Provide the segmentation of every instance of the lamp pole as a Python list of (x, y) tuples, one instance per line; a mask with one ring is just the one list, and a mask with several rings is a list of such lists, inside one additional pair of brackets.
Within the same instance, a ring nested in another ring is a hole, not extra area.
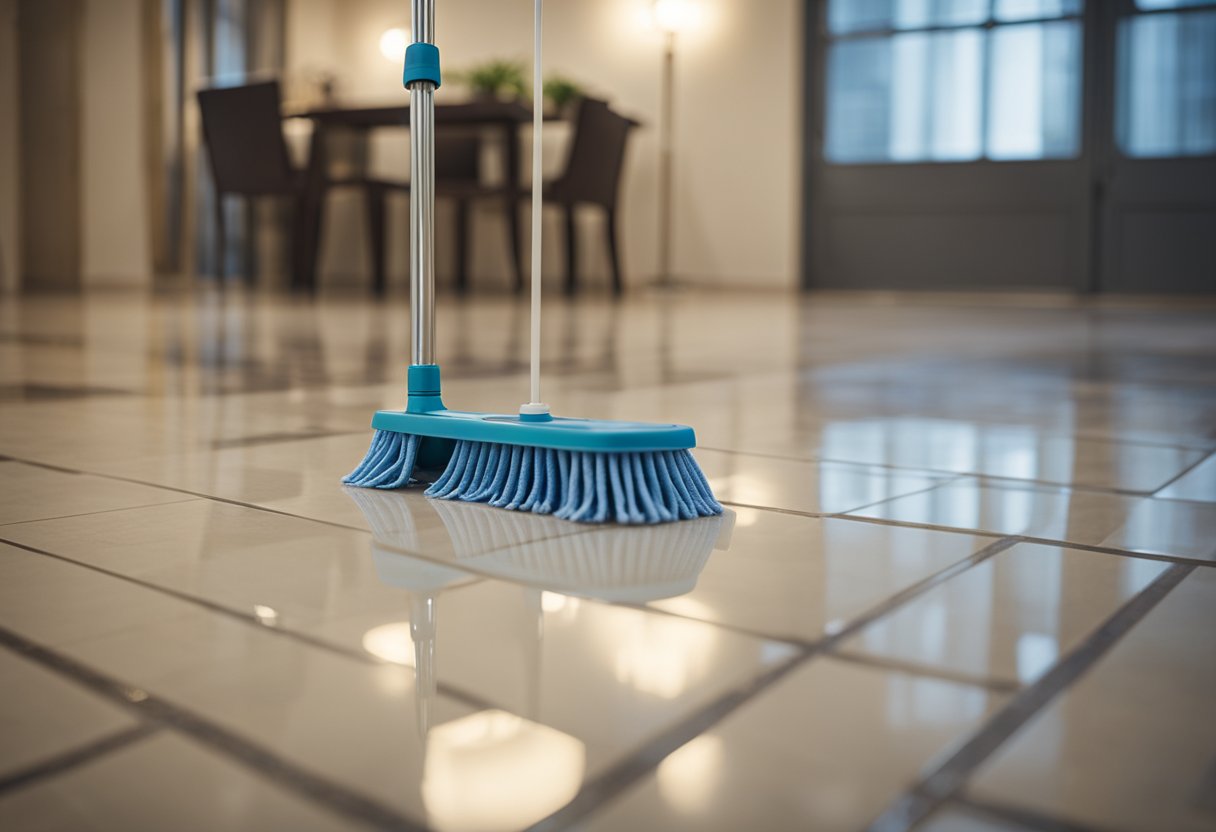
[(672, 282), (671, 267), (672, 233), (673, 164), (675, 46), (676, 36), (675, 30), (666, 30), (664, 34), (664, 48), (661, 90), (659, 136), (660, 151), (659, 164), (659, 269), (656, 284), (661, 287), (670, 287)]

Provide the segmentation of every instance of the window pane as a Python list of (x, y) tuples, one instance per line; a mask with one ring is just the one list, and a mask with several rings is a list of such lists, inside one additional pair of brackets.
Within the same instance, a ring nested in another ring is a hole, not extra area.
[(1120, 22), (1118, 41), (1118, 88), (1117, 137), (1120, 148), (1131, 157), (1156, 157), (1216, 154), (1216, 11), (1184, 14), (1162, 14), (1129, 18)]
[(998, 21), (1003, 22), (1080, 15), (1082, 8), (1082, 0), (995, 0), (993, 16)]
[(1136, 0), (1136, 5), (1139, 9), (1149, 11), (1155, 10), (1170, 9), (1216, 5), (1216, 0)]
[(828, 26), (831, 34), (837, 34), (894, 29), (911, 29), (942, 25), (965, 25), (983, 23), (988, 17), (989, 0), (830, 0), (828, 8)]
[(1076, 157), (1079, 149), (1080, 80), (1081, 72), (1081, 29), (1077, 21), (1061, 21), (1052, 23), (999, 26), (992, 30), (987, 141), (987, 157), (1000, 160)]
[(828, 56), (827, 130), (825, 155), (834, 162), (933, 161), (971, 160), (980, 157), (981, 133), (980, 125), (983, 31), (971, 29), (952, 32), (916, 33), (833, 43)]

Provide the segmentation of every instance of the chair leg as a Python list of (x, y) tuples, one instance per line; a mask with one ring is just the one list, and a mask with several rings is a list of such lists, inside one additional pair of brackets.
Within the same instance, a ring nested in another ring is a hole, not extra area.
[(568, 295), (572, 295), (576, 293), (578, 280), (577, 265), (577, 238), (575, 218), (575, 204), (568, 204), (564, 206), (565, 244), (566, 264), (565, 275), (565, 290)]
[(623, 295), (623, 284), (619, 248), (619, 239), (617, 223), (617, 216), (615, 208), (609, 208), (606, 213), (605, 229), (607, 238), (607, 245), (610, 261), (613, 293), (617, 296)]
[(252, 287), (256, 285), (258, 279), (257, 268), (257, 243), (258, 239), (257, 204), (255, 197), (249, 196), (244, 201), (244, 209), (243, 224), (245, 231), (245, 243), (241, 251), (242, 275), (246, 287)]
[(468, 287), (468, 257), (470, 213), (468, 199), (456, 199), (456, 235), (455, 239), (456, 249), (455, 255), (456, 271), (456, 290), (462, 294), (466, 292)]
[(385, 295), (386, 283), (386, 194), (384, 189), (374, 184), (370, 184), (365, 187), (365, 197), (372, 269), (372, 285), (374, 294), (378, 297)]
[(516, 291), (521, 293), (524, 288), (522, 240), (521, 236), (520, 207), (518, 200), (512, 197), (508, 197), (505, 202), (511, 247), (512, 264)]
[(222, 193), (217, 191), (214, 200), (215, 228), (215, 277), (218, 285), (223, 286), (225, 282), (225, 258), (226, 226), (224, 212), (224, 198)]

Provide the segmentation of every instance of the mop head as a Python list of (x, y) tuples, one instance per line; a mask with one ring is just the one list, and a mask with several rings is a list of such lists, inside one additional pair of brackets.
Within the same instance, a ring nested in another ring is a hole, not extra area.
[(441, 399), (438, 365), (409, 366), (408, 404), (405, 411), (377, 411), (371, 425), (377, 430), (364, 460), (342, 482), (359, 487), (394, 489), (420, 482), (431, 482), (424, 494), (442, 499), (484, 503), (504, 509), (553, 515), (564, 520), (591, 523), (649, 524), (719, 515), (723, 512), (689, 449), (695, 446), (695, 433), (688, 426), (554, 417), (545, 412), (506, 415), (447, 410)]
[[(504, 509), (549, 514), (570, 521), (591, 523), (650, 524), (718, 515), (723, 511), (689, 449), (620, 452), (580, 451), (458, 439), (443, 473), (423, 492), (429, 497), (483, 503)], [(421, 436), (379, 429), (363, 462), (342, 481), (353, 486), (392, 489), (410, 485), (423, 443)]]

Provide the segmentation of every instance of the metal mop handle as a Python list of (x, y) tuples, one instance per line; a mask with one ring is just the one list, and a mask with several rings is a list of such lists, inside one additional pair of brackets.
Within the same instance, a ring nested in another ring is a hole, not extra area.
[[(410, 97), (411, 180), (410, 184), (411, 250), (410, 273), (412, 330), (411, 339), (411, 364), (435, 364), (434, 249), (434, 103), (435, 82), (419, 79), (409, 84)], [(411, 0), (411, 30), (413, 43), (434, 44), (435, 0)]]

